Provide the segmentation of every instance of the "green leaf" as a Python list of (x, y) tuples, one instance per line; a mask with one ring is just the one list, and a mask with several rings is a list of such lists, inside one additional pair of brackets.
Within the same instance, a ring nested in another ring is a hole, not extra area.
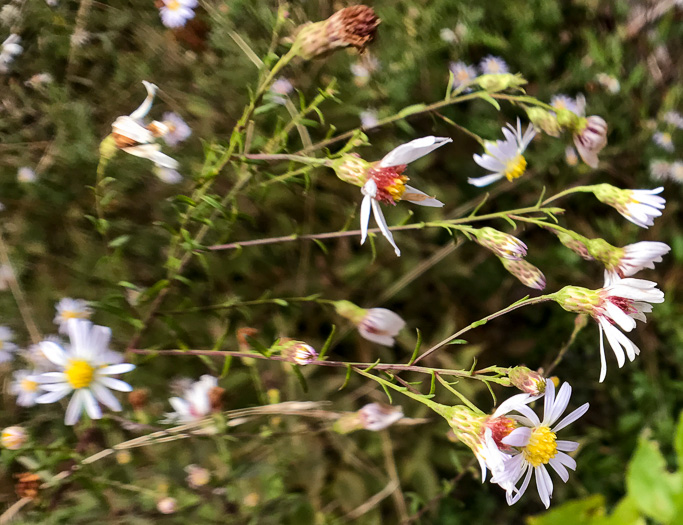
[(683, 412), (680, 413), (674, 441), (674, 447), (676, 452), (677, 458), (677, 462), (679, 470), (683, 468)]
[(326, 340), (319, 354), (318, 359), (319, 360), (323, 360), (328, 352), (332, 342), (334, 334), (335, 334), (336, 330), (336, 325), (332, 325), (332, 328), (329, 335)]
[(480, 98), (488, 102), (493, 106), (500, 112), (501, 108), (498, 102), (493, 98), (489, 95), (483, 92), (479, 94)]
[(674, 476), (667, 471), (666, 463), (657, 443), (641, 436), (634, 455), (627, 469), (626, 478), (627, 493), (634, 501), (643, 514), (661, 523), (670, 523), (675, 511), (675, 498), (681, 491), (680, 484), (675, 483), (678, 476)]
[(604, 497), (599, 494), (580, 500), (570, 501), (552, 509), (543, 514), (527, 518), (527, 525), (596, 525), (602, 521), (605, 513), (605, 506)]
[(413, 352), (410, 360), (408, 364), (409, 366), (413, 364), (417, 358), (418, 352), (421, 346), (422, 340), (422, 335), (420, 330), (416, 328), (417, 334), (417, 340), (416, 345)]
[(454, 340), (449, 342), (448, 344), (451, 345), (468, 344), (468, 341), (463, 339), (456, 339)]
[(423, 111), (427, 107), (423, 102), (419, 104), (411, 105), (401, 110), (398, 114), (399, 117), (404, 118), (410, 115)]

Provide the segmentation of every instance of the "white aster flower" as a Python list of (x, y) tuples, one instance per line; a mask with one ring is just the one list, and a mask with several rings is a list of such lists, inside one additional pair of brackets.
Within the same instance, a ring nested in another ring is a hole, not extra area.
[(624, 217), (631, 222), (641, 227), (646, 228), (654, 224), (654, 218), (661, 216), (666, 202), (664, 198), (657, 196), (663, 191), (663, 187), (656, 188), (651, 190), (623, 190), (607, 184), (594, 185), (594, 195), (602, 202), (613, 207)]
[(21, 183), (32, 183), (36, 181), (36, 174), (31, 168), (27, 167), (20, 167), (17, 173), (17, 181)]
[(129, 393), (133, 389), (129, 384), (109, 376), (130, 372), (136, 366), (125, 363), (110, 365), (110, 355), (109, 344), (111, 336), (111, 329), (101, 326), (97, 326), (85, 320), (72, 318), (67, 321), (67, 329), (71, 345), (66, 349), (51, 341), (42, 341), (41, 348), (46, 357), (62, 370), (58, 372), (48, 372), (33, 376), (34, 380), (40, 383), (40, 388), (46, 392), (36, 399), (37, 403), (45, 404), (55, 402), (72, 393), (65, 415), (65, 425), (75, 425), (84, 410), (92, 420), (103, 417), (99, 402), (114, 411), (121, 411), (121, 405), (110, 389)]
[(21, 39), (18, 34), (9, 34), (11, 35), (0, 44), (0, 73), (6, 73), (9, 69), (9, 65), (13, 62), (15, 58), (23, 52), (23, 47), (20, 45)]
[(18, 370), (13, 373), (13, 379), (10, 385), (9, 390), (12, 395), (17, 396), (16, 404), (20, 406), (30, 407), (36, 404), (36, 399), (40, 394), (39, 387), (39, 383), (33, 379), (33, 375), (35, 375), (35, 371), (23, 370)]
[(211, 401), (209, 395), (212, 390), (217, 387), (217, 378), (207, 375), (202, 375), (200, 380), (191, 384), (183, 394), (183, 397), (175, 397), (168, 399), (175, 412), (166, 413), (164, 423), (187, 423), (196, 421), (208, 415), (211, 411)]
[(59, 326), (59, 333), (63, 334), (67, 334), (67, 323), (69, 319), (89, 319), (93, 312), (89, 306), (87, 301), (81, 299), (63, 298), (56, 305), (56, 314), (53, 322)]
[(467, 85), (477, 78), (478, 74), (476, 67), (468, 65), (461, 61), (456, 62), (450, 62), (449, 68), (453, 75), (453, 88), (457, 89)]
[(0, 328), (0, 363), (6, 362), (12, 359), (14, 352), (18, 349), (17, 344), (13, 343), (14, 335), (13, 331), (8, 327), (2, 325)]
[(380, 206), (380, 202), (394, 206), (399, 200), (406, 200), (422, 206), (435, 207), (442, 207), (443, 203), (404, 183), (409, 179), (401, 174), (408, 164), (426, 155), (432, 151), (452, 141), (450, 138), (427, 136), (404, 144), (391, 151), (381, 160), (370, 168), (367, 176), (367, 180), (360, 191), (364, 196), (361, 206), (361, 245), (365, 242), (368, 232), (368, 227), (371, 210), (382, 233), (395, 249), (396, 256), (400, 256), (400, 252), (387, 225)]
[(397, 314), (390, 310), (383, 308), (372, 308), (367, 310), (365, 315), (358, 325), (358, 329), (361, 336), (370, 341), (386, 346), (393, 346), (395, 342), (394, 338), (406, 324), (404, 320)]
[(658, 182), (662, 182), (670, 177), (672, 164), (666, 161), (660, 160), (653, 160), (650, 165), (649, 169), (651, 178)]
[(364, 83), (368, 81), (371, 74), (379, 69), (380, 63), (376, 57), (368, 53), (360, 57), (360, 60), (354, 63), (350, 67), (351, 72), (356, 78), (356, 83)]
[(571, 385), (564, 383), (555, 398), (555, 386), (549, 378), (546, 382), (543, 420), (539, 419), (532, 409), (525, 405), (519, 405), (512, 409), (520, 414), (509, 416), (522, 425), (502, 439), (502, 443), (514, 448), (515, 452), (505, 461), (503, 472), (492, 477), (491, 481), (506, 489), (506, 498), (509, 505), (516, 503), (528, 488), (531, 478), (535, 474), (538, 493), (545, 507), (549, 508), (553, 490), (553, 483), (546, 465), (550, 465), (566, 484), (569, 477), (567, 469), (576, 470), (576, 461), (566, 453), (578, 449), (578, 442), (557, 440), (556, 433), (575, 421), (585, 414), (589, 407), (587, 402), (555, 424), (567, 408), (571, 395)]
[(574, 144), (582, 160), (588, 165), (593, 168), (597, 168), (599, 163), (598, 154), (607, 144), (607, 135), (608, 127), (606, 121), (601, 117), (593, 115), (585, 119), (585, 123), (580, 130), (576, 130), (573, 136)]
[(174, 112), (167, 112), (163, 114), (163, 124), (168, 128), (168, 132), (163, 137), (164, 141), (171, 146), (175, 146), (190, 137), (192, 133), (191, 129), (181, 116)]
[(151, 108), (155, 94), (158, 86), (146, 81), (142, 81), (147, 91), (147, 97), (139, 107), (128, 116), (119, 116), (112, 125), (112, 133), (116, 146), (127, 153), (139, 157), (149, 159), (158, 166), (170, 169), (176, 169), (178, 165), (177, 161), (161, 152), (160, 145), (154, 142), (155, 138), (163, 136), (169, 132), (169, 128), (162, 122), (154, 121), (145, 127), (142, 119), (146, 116)]
[(504, 74), (509, 73), (509, 68), (505, 61), (502, 58), (491, 55), (489, 55), (480, 61), (479, 68), (483, 74)]
[(377, 431), (385, 429), (403, 417), (403, 412), (402, 407), (388, 405), (381, 403), (370, 403), (361, 408), (358, 412), (358, 416), (362, 425), (366, 430)]
[(9, 450), (18, 450), (25, 444), (28, 439), (28, 435), (25, 429), (19, 426), (9, 426), (11, 427), (4, 428), (0, 434), (0, 445)]
[(622, 255), (612, 263), (608, 265), (605, 271), (605, 286), (615, 283), (625, 277), (629, 277), (645, 268), (654, 269), (654, 264), (662, 261), (662, 256), (667, 254), (672, 249), (664, 242), (642, 241), (622, 247)]
[(583, 116), (585, 113), (585, 99), (582, 95), (575, 99), (563, 94), (558, 94), (551, 97), (550, 105), (559, 110), (568, 110), (579, 116)]
[(494, 143), (488, 142), (486, 148), (486, 153), (481, 156), (476, 154), (472, 157), (478, 165), (494, 173), (478, 178), (468, 178), (468, 183), (480, 187), (488, 185), (504, 177), (511, 181), (523, 175), (526, 170), (527, 162), (523, 155), (529, 144), (536, 134), (534, 127), (530, 124), (522, 135), (521, 123), (518, 118), (516, 129), (508, 123), (502, 130), (506, 140), (498, 140)]
[(192, 19), (195, 15), (194, 10), (192, 10), (198, 6), (197, 0), (163, 0), (163, 4), (160, 8), (160, 16), (163, 24), (169, 28), (175, 28), (184, 27), (188, 20)]
[(272, 95), (272, 100), (276, 103), (282, 105), (286, 105), (286, 97), (294, 91), (294, 87), (289, 79), (281, 77), (274, 81), (270, 88), (270, 92), (273, 96)]
[(663, 116), (663, 121), (679, 129), (683, 129), (683, 116), (681, 113), (674, 111), (667, 111)]
[(655, 132), (652, 138), (653, 142), (661, 148), (670, 153), (674, 152), (675, 147), (674, 146), (672, 136), (669, 132)]
[(671, 180), (679, 183), (683, 183), (683, 161), (676, 161), (670, 164), (670, 176)]

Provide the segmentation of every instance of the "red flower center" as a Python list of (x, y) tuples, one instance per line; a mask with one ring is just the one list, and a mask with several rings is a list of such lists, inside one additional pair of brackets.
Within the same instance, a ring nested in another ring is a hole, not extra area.
[(407, 176), (401, 175), (408, 165), (400, 165), (382, 168), (378, 167), (371, 167), (368, 172), (368, 177), (374, 181), (377, 187), (377, 192), (374, 200), (387, 204), (394, 205), (401, 199), (405, 191), (405, 183), (409, 180)]

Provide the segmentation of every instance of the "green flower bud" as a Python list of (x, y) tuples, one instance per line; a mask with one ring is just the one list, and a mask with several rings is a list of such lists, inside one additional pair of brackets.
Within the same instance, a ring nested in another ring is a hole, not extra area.
[(366, 183), (368, 171), (372, 164), (364, 160), (357, 155), (351, 154), (346, 154), (332, 161), (331, 166), (338, 178), (345, 182), (361, 187)]
[(593, 315), (595, 309), (602, 301), (599, 291), (587, 289), (582, 287), (572, 286), (566, 286), (559, 291), (553, 294), (554, 299), (561, 307), (567, 311), (575, 313)]
[(505, 73), (503, 74), (486, 74), (478, 76), (475, 80), (475, 83), (488, 92), (497, 92), (512, 88), (517, 88), (528, 83), (519, 73), (515, 74)]
[(548, 135), (554, 137), (559, 137), (561, 133), (562, 129), (557, 119), (556, 115), (552, 112), (539, 107), (531, 107), (526, 109), (528, 118), (537, 130), (540, 129)]

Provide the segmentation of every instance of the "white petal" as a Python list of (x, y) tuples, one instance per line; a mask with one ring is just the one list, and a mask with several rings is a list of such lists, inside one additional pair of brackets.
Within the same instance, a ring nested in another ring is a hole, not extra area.
[(176, 169), (180, 166), (176, 160), (161, 152), (159, 144), (143, 144), (139, 145), (122, 148), (123, 151), (132, 155), (150, 160), (159, 166), (171, 169)]
[(601, 369), (599, 380), (600, 384), (605, 380), (607, 370), (605, 354), (604, 345), (603, 329), (601, 324), (599, 324), (600, 353)]
[(128, 392), (132, 391), (132, 387), (127, 383), (123, 381), (114, 378), (108, 377), (98, 377), (98, 382), (107, 387), (111, 389), (123, 392)]
[(81, 413), (83, 409), (84, 399), (83, 400), (84, 390), (80, 389), (76, 390), (69, 403), (66, 411), (65, 418), (65, 425), (73, 425), (80, 419)]
[(98, 403), (90, 389), (84, 388), (80, 390), (83, 392), (82, 397), (84, 406), (87, 413), (90, 418), (94, 420), (102, 418), (102, 413)]
[(155, 94), (157, 90), (157, 86), (147, 81), (142, 82), (145, 87), (147, 91), (147, 96), (143, 102), (134, 112), (130, 114), (130, 118), (135, 120), (139, 120), (146, 116), (151, 108)]
[(82, 357), (86, 358), (90, 357), (89, 340), (89, 335), (91, 324), (89, 321), (81, 319), (72, 318), (67, 320), (67, 329), (72, 347), (70, 349), (73, 356)]
[(498, 173), (493, 174), (477, 178), (468, 178), (467, 181), (468, 183), (477, 187), (481, 187), (486, 186), (502, 178), (505, 175)]
[(130, 117), (126, 116), (121, 116), (116, 119), (112, 125), (112, 132), (127, 138), (136, 143), (141, 144), (146, 144), (152, 142), (154, 139), (154, 135), (147, 129)]
[(400, 257), (401, 253), (394, 240), (391, 232), (388, 227), (379, 203), (376, 200), (372, 199), (371, 204), (373, 212), (373, 215), (382, 233), (394, 248), (396, 255)]
[(62, 385), (62, 388), (58, 390), (44, 394), (36, 398), (36, 403), (43, 404), (52, 403), (57, 401), (61, 399), (71, 392), (72, 388), (67, 385)]
[(417, 189), (408, 185), (405, 185), (406, 190), (404, 194), (402, 195), (401, 200), (405, 200), (422, 206), (431, 207), (443, 207), (444, 203), (433, 197), (432, 197)]
[(407, 143), (399, 146), (390, 152), (380, 161), (379, 166), (383, 168), (408, 164), (426, 155), (432, 151), (448, 143), (452, 142), (451, 138), (427, 136)]
[(572, 390), (570, 385), (568, 383), (564, 383), (560, 389), (554, 403), (550, 414), (544, 414), (544, 424), (551, 426), (559, 419), (566, 409), (570, 399)]
[(576, 470), (576, 463), (574, 459), (568, 455), (562, 452), (558, 452), (555, 458), (566, 467), (572, 470)]
[(520, 427), (515, 429), (502, 439), (502, 443), (510, 446), (519, 447), (525, 447), (528, 443), (532, 433), (532, 429), (524, 427)]
[(527, 489), (531, 479), (533, 473), (533, 469), (528, 463), (524, 466), (527, 470), (525, 478), (519, 490), (518, 489), (513, 497), (510, 491), (506, 495), (508, 504), (512, 505), (520, 499)]
[(62, 366), (66, 365), (68, 359), (66, 353), (62, 347), (51, 341), (44, 341), (39, 344), (40, 350), (48, 360), (57, 365)]
[(579, 447), (579, 443), (572, 441), (560, 440), (556, 441), (557, 450), (566, 452), (570, 452), (574, 451)]
[(373, 199), (369, 195), (365, 195), (362, 201), (361, 208), (360, 217), (361, 239), (361, 245), (365, 243), (367, 237), (369, 221), (371, 210), (371, 203)]
[(546, 508), (549, 508), (553, 490), (553, 484), (549, 474), (544, 465), (542, 465), (535, 467), (536, 483), (540, 498)]
[(122, 374), (131, 371), (135, 369), (135, 365), (130, 364), (126, 363), (122, 363), (120, 364), (112, 365), (99, 369), (98, 373), (101, 375), (111, 375)]
[(561, 462), (554, 457), (549, 460), (549, 463), (554, 470), (559, 475), (563, 482), (567, 482), (569, 478), (569, 474), (567, 470)]
[(569, 414), (564, 418), (556, 425), (551, 429), (555, 433), (577, 420), (581, 417), (588, 411), (589, 407), (589, 403), (586, 403), (580, 407)]
[(614, 332), (619, 330), (615, 326), (610, 324), (606, 319), (602, 318), (601, 317), (600, 321), (609, 342), (617, 359), (618, 365), (621, 369), (625, 362), (625, 357), (624, 352), (619, 342), (614, 333)]
[(104, 386), (102, 384), (94, 383), (91, 387), (92, 391), (95, 396), (99, 401), (110, 409), (114, 411), (121, 411), (122, 408), (117, 398)]

